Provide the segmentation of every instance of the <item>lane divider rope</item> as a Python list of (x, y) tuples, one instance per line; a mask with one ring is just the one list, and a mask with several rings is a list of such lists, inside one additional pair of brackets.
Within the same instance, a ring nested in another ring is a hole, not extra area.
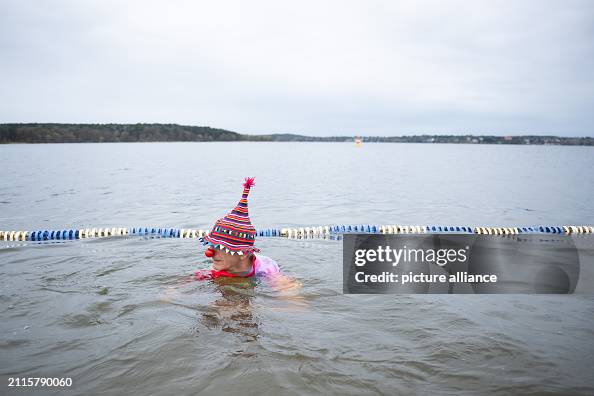
[[(312, 238), (326, 238), (332, 235), (349, 233), (392, 234), (423, 234), (438, 233), (500, 235), (533, 234), (561, 234), (565, 235), (578, 234), (594, 234), (594, 226), (540, 226), (518, 227), (450, 226), (382, 225), (325, 225), (318, 226), (291, 228), (268, 228), (257, 231), (257, 237)], [(32, 241), (65, 240), (127, 236), (141, 236), (183, 238), (199, 238), (208, 234), (209, 230), (195, 229), (140, 227), (128, 228), (120, 227), (118, 228), (96, 228), (52, 230), (16, 231), (0, 231), (0, 241)]]

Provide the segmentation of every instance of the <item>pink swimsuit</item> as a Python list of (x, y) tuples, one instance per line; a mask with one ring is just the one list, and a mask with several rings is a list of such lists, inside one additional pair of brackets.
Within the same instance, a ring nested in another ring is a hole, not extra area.
[[(280, 269), (277, 263), (272, 259), (266, 256), (260, 255), (256, 255), (252, 265), (252, 269), (249, 274), (244, 277), (270, 277), (280, 273)], [(200, 270), (195, 273), (195, 280), (205, 280), (223, 277), (240, 277), (242, 276), (225, 271), (209, 270)]]
[(272, 259), (266, 256), (260, 255), (256, 255), (256, 259), (254, 261), (253, 266), (252, 275), (269, 277), (280, 273), (280, 269), (277, 263)]

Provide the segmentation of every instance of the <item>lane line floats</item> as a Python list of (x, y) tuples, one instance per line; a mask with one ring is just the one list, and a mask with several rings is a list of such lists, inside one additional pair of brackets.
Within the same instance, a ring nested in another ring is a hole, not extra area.
[[(470, 226), (452, 226), (434, 225), (430, 226), (408, 225), (325, 225), (291, 228), (268, 228), (257, 231), (257, 237), (310, 238), (326, 238), (332, 235), (348, 233), (395, 234), (415, 234), (438, 233), (500, 235), (535, 234), (594, 234), (594, 226), (577, 226), (573, 225), (559, 226), (498, 227)], [(96, 228), (52, 230), (13, 231), (0, 231), (0, 241), (33, 241), (66, 240), (113, 237), (138, 236), (169, 238), (199, 238), (208, 234), (209, 230), (154, 227), (138, 227), (128, 228), (122, 227), (100, 228)]]

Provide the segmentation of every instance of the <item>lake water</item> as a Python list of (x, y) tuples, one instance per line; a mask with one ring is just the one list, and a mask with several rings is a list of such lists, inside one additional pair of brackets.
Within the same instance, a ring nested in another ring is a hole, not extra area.
[[(0, 394), (49, 394), (52, 390), (7, 388), (8, 377), (72, 377), (72, 388), (52, 391), (57, 394), (156, 395), (212, 393), (282, 394), (399, 394), (422, 393), (469, 394), (594, 394), (594, 297), (590, 295), (495, 295), (447, 296), (343, 295), (342, 290), (342, 246), (340, 241), (261, 238), (256, 241), (262, 252), (278, 261), (285, 273), (295, 277), (304, 285), (300, 293), (285, 297), (264, 284), (188, 282), (188, 274), (209, 264), (196, 240), (131, 237), (26, 245), (0, 243)], [(257, 177), (249, 198), (250, 215), (256, 228), (334, 224), (551, 225), (594, 225), (594, 149), (590, 147), (402, 144), (365, 144), (360, 148), (341, 143), (180, 143), (0, 145), (0, 230), (19, 230), (151, 226), (207, 229), (239, 201), (244, 176)]]

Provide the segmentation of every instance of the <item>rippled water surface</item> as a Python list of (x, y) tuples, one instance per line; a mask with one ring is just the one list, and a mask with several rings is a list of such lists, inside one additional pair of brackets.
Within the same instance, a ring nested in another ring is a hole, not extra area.
[[(339, 241), (260, 238), (257, 242), (263, 253), (277, 260), (285, 273), (298, 279), (303, 286), (300, 292), (281, 293), (263, 282), (195, 282), (187, 275), (209, 265), (196, 240), (129, 237), (39, 244), (0, 244), (0, 394), (51, 394), (49, 389), (9, 389), (7, 377), (72, 377), (70, 394), (157, 395), (212, 393), (274, 394), (407, 394), (411, 393), (486, 394), (594, 394), (594, 298), (590, 295), (546, 296), (491, 295), (449, 296), (342, 295), (342, 246)], [(255, 228), (343, 223), (490, 225), (594, 224), (594, 152), (589, 147), (368, 144), (357, 150), (352, 144), (266, 143), (151, 143), (139, 144), (0, 145), (0, 230), (152, 226), (207, 228), (239, 200), (243, 176), (256, 176), (256, 185), (250, 194), (250, 212)]]

